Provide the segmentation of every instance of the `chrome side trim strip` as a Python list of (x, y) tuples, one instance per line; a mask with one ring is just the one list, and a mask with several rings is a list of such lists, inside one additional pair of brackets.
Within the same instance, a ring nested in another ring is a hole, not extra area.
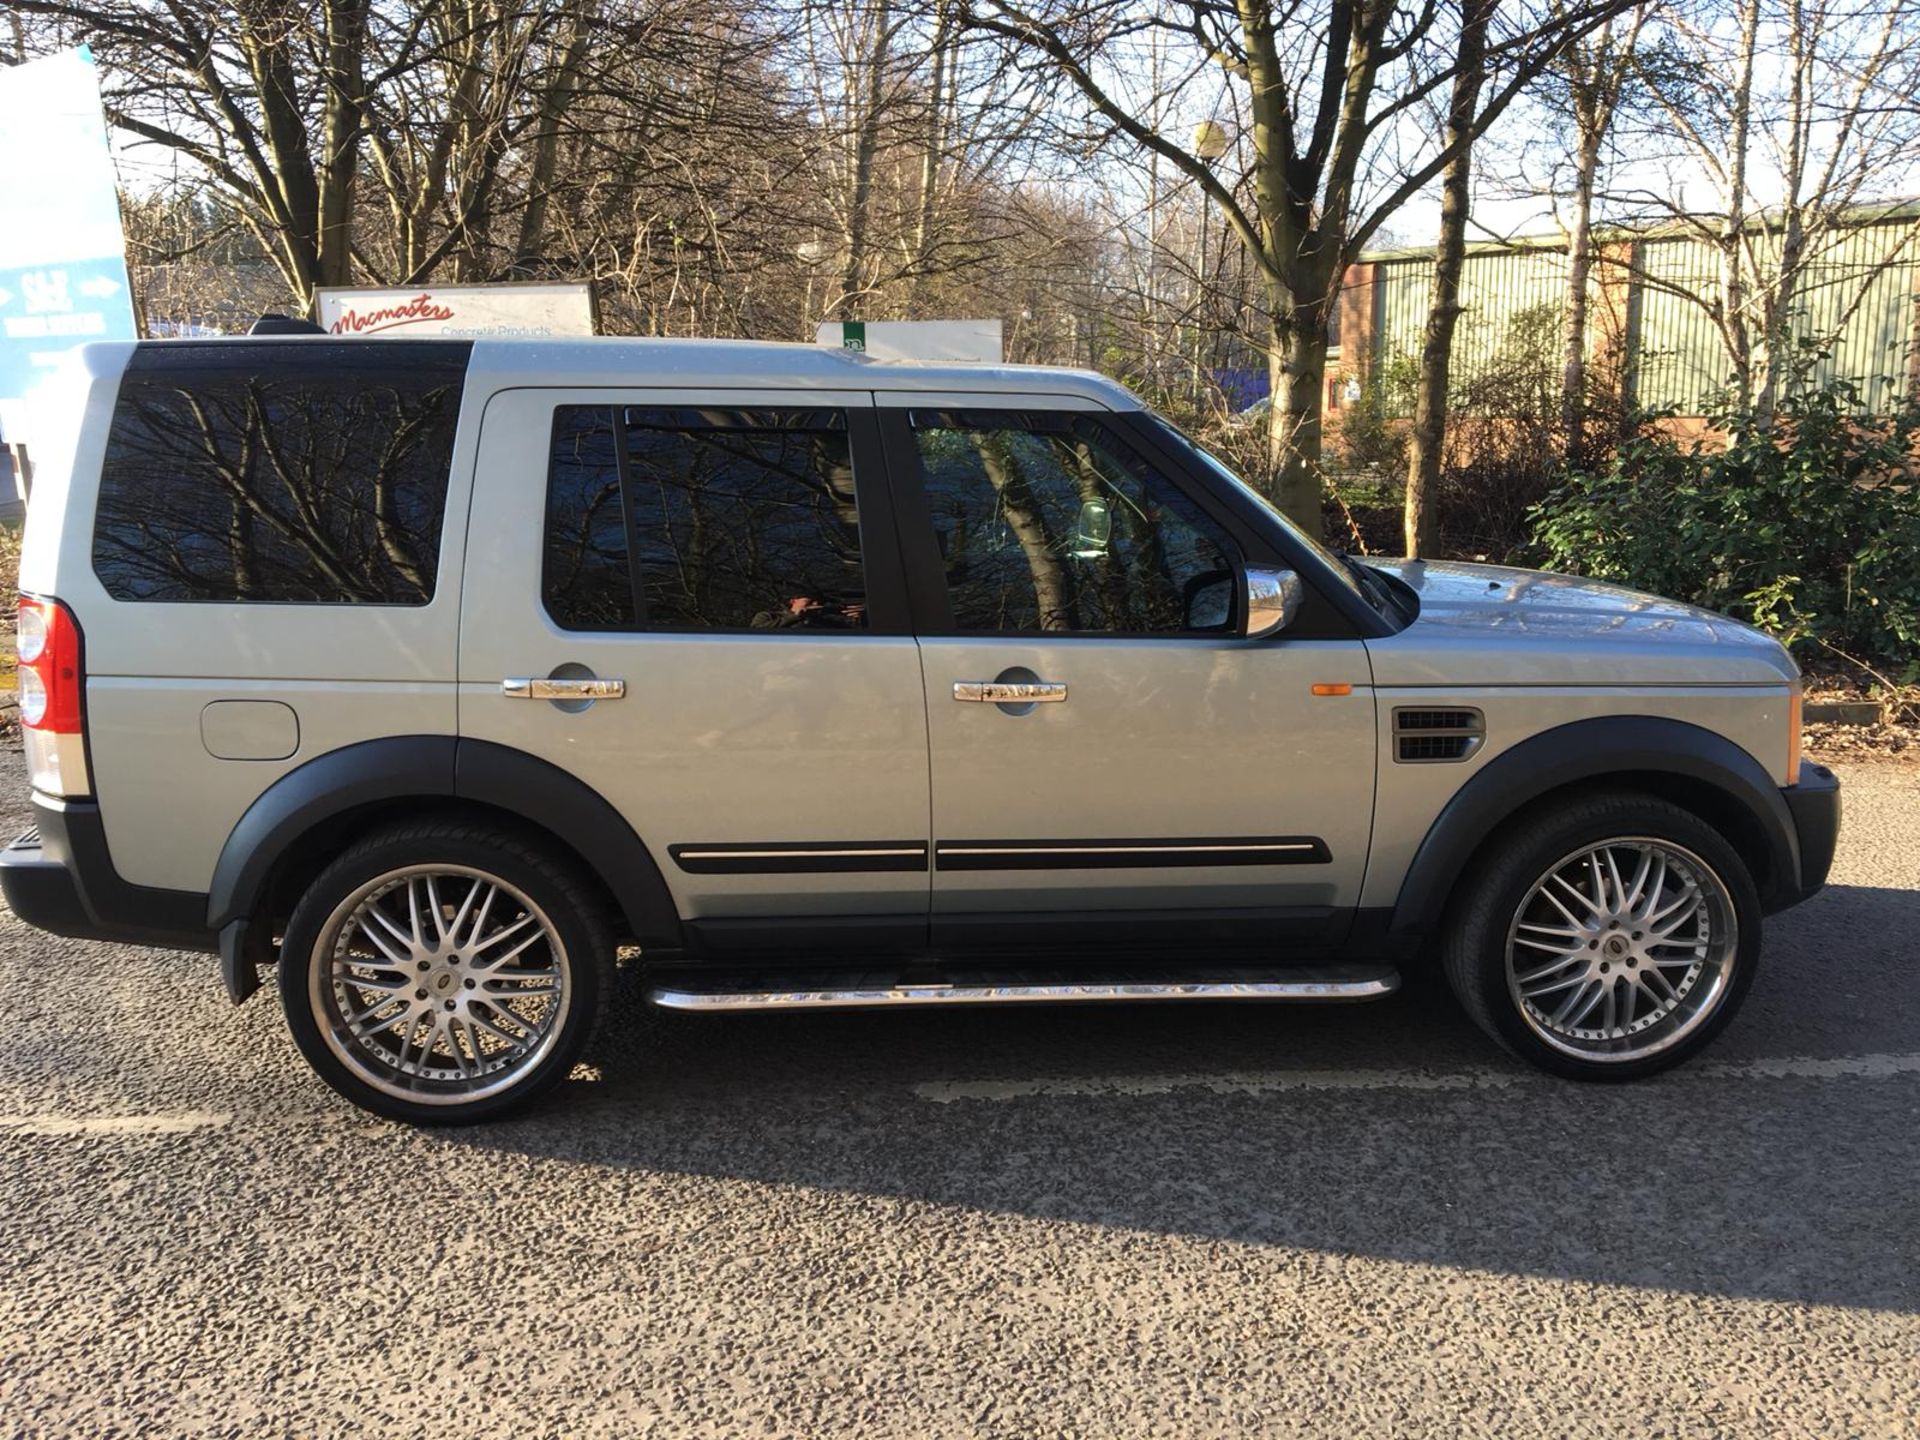
[(1332, 1002), (1378, 999), (1394, 993), (1400, 984), (1397, 971), (1363, 973), (1349, 978), (1324, 977), (1286, 981), (1151, 983), (1098, 983), (983, 986), (919, 984), (860, 989), (726, 992), (706, 992), (663, 986), (648, 991), (650, 1003), (669, 1009), (690, 1012), (895, 1008), (923, 1005), (970, 1005), (1202, 1000), (1219, 1001)]
[[(942, 841), (933, 848), (938, 867), (947, 870), (1066, 869), (1325, 864), (1332, 858), (1324, 841), (1312, 836), (1186, 837), (1163, 840), (1050, 841), (1017, 839)], [(924, 871), (930, 848), (922, 841), (833, 842), (685, 843), (669, 846), (669, 856), (686, 873), (741, 874)]]
[(1326, 864), (1332, 859), (1325, 841), (1315, 836), (1252, 836), (1174, 837), (1163, 839), (1089, 840), (976, 839), (941, 841), (936, 844), (936, 867), (944, 870), (1081, 869)]
[(941, 845), (941, 855), (1029, 855), (1126, 854), (1133, 855), (1238, 852), (1275, 852), (1312, 851), (1317, 847), (1310, 841), (1243, 844), (1156, 845), (1152, 846), (1118, 845), (1069, 845), (1015, 846)]
[(884, 848), (813, 849), (802, 851), (742, 849), (728, 850), (683, 848), (676, 851), (676, 857), (683, 860), (766, 859), (789, 859), (801, 856), (812, 858), (837, 858), (897, 856), (924, 857), (924, 847), (888, 847)]
[(669, 853), (682, 872), (704, 874), (786, 874), (884, 872), (925, 872), (929, 861), (926, 842), (888, 841), (832, 842), (686, 843), (669, 846)]

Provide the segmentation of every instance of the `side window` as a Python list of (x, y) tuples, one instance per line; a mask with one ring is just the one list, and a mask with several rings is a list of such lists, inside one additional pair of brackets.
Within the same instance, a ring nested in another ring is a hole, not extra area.
[(957, 628), (975, 632), (1210, 633), (1229, 629), (1234, 549), (1224, 532), (1174, 483), (1135, 455), (1094, 417), (1064, 413), (917, 411), (911, 417)]
[(315, 340), (273, 345), (167, 343), (139, 350), (120, 387), (103, 465), (93, 535), (93, 568), (108, 593), (119, 600), (391, 605), (424, 605), (434, 594), (454, 437), (469, 349), (466, 345)]
[(550, 615), (564, 628), (584, 630), (687, 630), (863, 629), (867, 621), (853, 474), (845, 414), (836, 410), (750, 410), (568, 405), (556, 408), (551, 449), (542, 592)]
[(613, 430), (613, 411), (610, 407), (564, 406), (556, 410), (550, 459), (542, 589), (548, 611), (564, 628), (580, 630), (628, 629), (634, 626), (634, 596), (630, 577), (625, 516)]

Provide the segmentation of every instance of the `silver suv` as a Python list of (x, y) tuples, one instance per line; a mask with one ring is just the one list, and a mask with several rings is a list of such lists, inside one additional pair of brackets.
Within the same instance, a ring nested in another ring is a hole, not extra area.
[(1058, 370), (894, 364), (812, 347), (685, 341), (468, 342), (291, 338), (89, 346), (39, 467), (21, 563), (21, 700), (37, 827), (0, 856), (0, 885), (22, 918), (59, 934), (215, 951), (235, 1002), (273, 966), (294, 1040), (329, 1085), (368, 1110), (419, 1122), (479, 1119), (545, 1090), (582, 1057), (623, 954), (655, 1004), (690, 1011), (1128, 1000), (1359, 1000), (1391, 993), (1402, 970), (1433, 956), (1474, 1021), (1513, 1052), (1558, 1075), (1599, 1080), (1645, 1076), (1695, 1053), (1730, 1019), (1755, 975), (1762, 919), (1823, 885), (1839, 825), (1835, 779), (1800, 757), (1798, 671), (1780, 644), (1724, 617), (1605, 585), (1518, 570), (1337, 556), (1298, 531), (1202, 449), (1102, 377)]

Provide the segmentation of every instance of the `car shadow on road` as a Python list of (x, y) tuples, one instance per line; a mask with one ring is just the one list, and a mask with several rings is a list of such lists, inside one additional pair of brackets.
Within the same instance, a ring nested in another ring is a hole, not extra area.
[(1920, 964), (1907, 937), (1920, 932), (1920, 891), (1837, 887), (1769, 927), (1770, 952), (1747, 1009), (1704, 1065), (1631, 1086), (1582, 1086), (1539, 1077), (1494, 1050), (1429, 979), (1378, 1005), (1347, 1007), (1172, 1006), (954, 1013), (678, 1016), (625, 1007), (598, 1051), (604, 1080), (574, 1083), (518, 1121), (453, 1134), (449, 1144), (640, 1171), (730, 1178), (1170, 1235), (1385, 1258), (1420, 1265), (1737, 1297), (1920, 1311), (1920, 1074), (1822, 1079), (1768, 1073), (1767, 1057), (1920, 1053)]

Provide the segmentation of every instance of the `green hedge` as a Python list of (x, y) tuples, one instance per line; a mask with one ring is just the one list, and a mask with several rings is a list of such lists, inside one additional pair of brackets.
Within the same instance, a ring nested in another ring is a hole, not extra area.
[(1603, 470), (1570, 475), (1530, 514), (1542, 564), (1686, 600), (1751, 621), (1799, 649), (1821, 642), (1864, 660), (1894, 667), (1908, 683), (1920, 673), (1920, 479), (1915, 462), (1920, 409), (1889, 417), (1862, 416), (1851, 387), (1841, 384), (1789, 398), (1765, 428), (1737, 416), (1714, 417), (1724, 436), (1683, 443), (1650, 427), (1624, 445)]

